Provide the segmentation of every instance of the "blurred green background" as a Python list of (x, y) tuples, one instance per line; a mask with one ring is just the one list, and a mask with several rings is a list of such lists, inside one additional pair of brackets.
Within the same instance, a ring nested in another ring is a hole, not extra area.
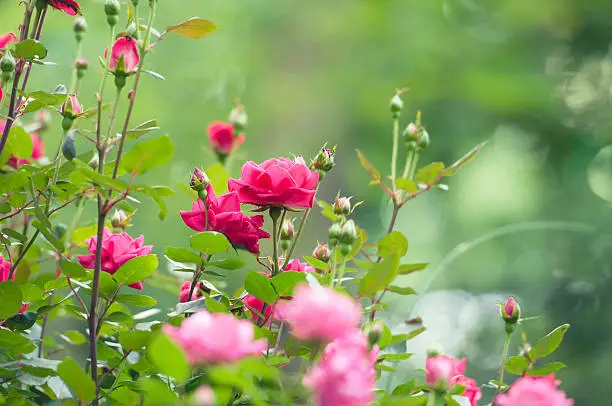
[[(147, 175), (147, 182), (171, 185), (178, 193), (168, 200), (169, 214), (164, 221), (157, 220), (157, 209), (151, 204), (142, 205), (129, 232), (134, 236), (143, 233), (161, 255), (166, 245), (186, 245), (191, 231), (182, 224), (177, 211), (190, 208), (191, 198), (182, 190), (192, 167), (213, 165), (205, 129), (212, 120), (225, 119), (237, 96), (250, 114), (247, 140), (229, 170), (236, 176), (245, 157), (256, 161), (293, 154), (312, 156), (323, 143), (338, 144), (337, 167), (325, 181), (320, 196), (329, 202), (338, 191), (366, 202), (356, 211), (355, 220), (374, 237), (380, 236), (391, 213), (379, 189), (367, 186), (368, 178), (353, 150), (360, 148), (378, 169), (388, 173), (391, 145), (391, 119), (387, 105), (395, 88), (408, 87), (401, 125), (406, 126), (419, 108), (433, 143), (420, 162), (454, 160), (480, 142), (491, 140), (478, 159), (449, 180), (450, 192), (433, 191), (412, 202), (400, 215), (398, 228), (410, 238), (409, 260), (431, 262), (429, 270), (408, 280), (421, 294), (420, 298), (388, 297), (392, 308), (384, 315), (397, 332), (406, 328), (404, 319), (420, 314), (430, 331), (409, 345), (408, 351), (423, 354), (426, 348), (437, 345), (450, 354), (469, 356), (468, 370), (481, 384), (495, 376), (504, 333), (495, 302), (510, 294), (518, 296), (525, 316), (538, 316), (521, 327), (532, 341), (563, 322), (573, 324), (556, 358), (570, 367), (559, 373), (564, 388), (578, 405), (605, 404), (612, 351), (612, 326), (607, 322), (612, 311), (611, 251), (612, 151), (611, 123), (612, 61), (610, 54), (612, 3), (604, 0), (419, 0), (254, 1), (224, 0), (159, 0), (158, 30), (192, 16), (211, 19), (220, 30), (199, 42), (168, 34), (149, 57), (147, 67), (167, 77), (165, 81), (144, 76), (132, 124), (155, 118), (176, 143), (172, 163)], [(68, 83), (75, 50), (71, 17), (52, 11), (42, 36), (55, 67), (35, 67), (30, 89), (52, 90), (58, 82)], [(106, 45), (107, 31), (101, 1), (81, 1), (90, 28), (84, 41), (84, 54), (92, 65), (79, 99), (87, 107), (93, 107), (101, 69), (96, 61)], [(318, 240), (326, 240), (328, 223), (321, 215), (315, 214), (297, 251), (308, 255)], [(173, 307), (179, 289), (169, 279), (159, 277), (148, 284), (147, 293), (157, 296), (163, 306)], [(16, 29), (22, 11), (14, 0), (0, 0), (0, 33)], [(424, 360), (417, 355), (388, 380), (399, 382)], [(55, 116), (54, 131), (44, 135), (48, 154), (56, 148), (61, 121)], [(229, 280), (232, 290), (242, 282), (240, 274)], [(516, 336), (511, 349), (517, 353), (521, 341)], [(148, 2), (141, 0), (142, 17)]]

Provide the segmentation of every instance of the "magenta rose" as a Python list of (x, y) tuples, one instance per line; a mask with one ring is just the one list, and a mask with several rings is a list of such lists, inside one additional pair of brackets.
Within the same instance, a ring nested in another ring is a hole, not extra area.
[[(152, 247), (151, 245), (144, 245), (144, 235), (134, 239), (128, 234), (124, 232), (120, 233), (112, 233), (106, 226), (103, 231), (102, 254), (102, 270), (112, 275), (123, 265), (130, 260), (136, 257), (150, 254)], [(97, 237), (95, 236), (87, 240), (88, 246), (88, 250), (91, 255), (79, 255), (78, 260), (82, 266), (88, 269), (95, 269), (95, 260)], [(143, 288), (142, 281), (129, 285), (129, 286), (135, 289), (142, 290)]]
[[(128, 36), (123, 36), (116, 40), (116, 42), (112, 45), (109, 65), (109, 69), (114, 72), (120, 71), (128, 74), (134, 72), (140, 62), (140, 57), (136, 43), (136, 40)], [(118, 65), (121, 59), (123, 59), (123, 66)], [(107, 58), (108, 49), (106, 49), (104, 54)]]
[[(192, 282), (186, 281), (182, 284), (179, 296), (179, 303), (185, 303), (189, 301), (189, 293), (191, 292), (191, 288)], [(199, 299), (203, 297), (201, 290), (204, 286), (201, 281), (196, 283), (192, 293), (191, 300), (192, 301)]]
[(237, 192), (241, 202), (255, 205), (264, 206), (305, 207), (312, 208), (319, 177), (318, 173), (311, 171), (304, 162), (296, 162), (286, 158), (274, 158), (266, 161), (259, 165), (251, 161), (246, 162), (242, 168), (240, 179), (229, 179), (229, 190)]
[(223, 234), (235, 245), (242, 245), (249, 251), (256, 254), (261, 250), (258, 243), (260, 238), (270, 238), (269, 234), (261, 229), (265, 220), (262, 215), (248, 216), (242, 213), (240, 209), (240, 201), (237, 193), (233, 192), (222, 195), (217, 198), (211, 185), (207, 189), (207, 195), (206, 199), (207, 205), (200, 199), (193, 203), (191, 211), (181, 211), (180, 215), (187, 226), (196, 231), (214, 230)]
[(73, 0), (49, 0), (48, 3), (50, 6), (67, 14), (71, 16), (75, 16), (81, 13), (81, 9), (79, 3)]
[(234, 125), (220, 121), (216, 121), (208, 126), (208, 135), (211, 146), (214, 151), (221, 156), (229, 155), (233, 150), (242, 144), (245, 140), (244, 134), (236, 135)]

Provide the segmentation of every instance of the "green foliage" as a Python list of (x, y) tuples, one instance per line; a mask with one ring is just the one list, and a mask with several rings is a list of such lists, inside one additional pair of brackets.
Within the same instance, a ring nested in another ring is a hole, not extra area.
[(174, 153), (174, 146), (169, 136), (161, 136), (150, 140), (139, 142), (134, 148), (123, 156), (121, 160), (122, 168), (129, 173), (143, 174), (152, 169), (163, 165), (170, 161)]
[(381, 262), (377, 264), (361, 279), (359, 287), (359, 295), (363, 297), (369, 297), (379, 291), (387, 288), (397, 275), (400, 263), (400, 256), (398, 252), (394, 252), (383, 259)]
[(529, 352), (529, 356), (533, 359), (540, 358), (544, 357), (552, 353), (556, 350), (563, 340), (565, 334), (569, 328), (569, 324), (565, 324), (558, 327), (552, 331), (547, 335), (536, 342)]
[(212, 231), (205, 231), (207, 232), (202, 232), (195, 235), (190, 238), (190, 244), (193, 249), (209, 255), (227, 251), (230, 246), (230, 242), (223, 234)]
[(63, 360), (57, 367), (58, 374), (75, 395), (79, 399), (87, 402), (93, 400), (95, 397), (95, 384), (85, 372), (72, 358), (68, 357)]
[(10, 281), (0, 282), (0, 296), (2, 299), (2, 306), (0, 306), (0, 319), (5, 319), (16, 314), (20, 310), (22, 303), (22, 291), (18, 285)]
[(159, 371), (166, 375), (173, 377), (179, 381), (183, 381), (189, 377), (189, 368), (184, 353), (169, 337), (164, 334), (158, 334), (151, 342), (148, 347), (147, 356)]
[(275, 290), (271, 279), (264, 275), (250, 270), (245, 279), (245, 288), (247, 292), (254, 296), (271, 305), (277, 300), (279, 296)]
[(156, 255), (151, 254), (132, 258), (119, 268), (116, 273), (113, 274), (113, 279), (120, 285), (127, 285), (142, 281), (156, 271), (158, 266), (158, 260)]

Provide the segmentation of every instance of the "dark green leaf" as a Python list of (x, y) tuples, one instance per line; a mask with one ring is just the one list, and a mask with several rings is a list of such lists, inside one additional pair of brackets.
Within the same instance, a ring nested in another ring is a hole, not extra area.
[(382, 238), (378, 243), (378, 256), (385, 257), (393, 253), (398, 253), (400, 257), (406, 255), (408, 248), (408, 242), (405, 236), (401, 232), (397, 231), (393, 231)]
[(148, 347), (147, 356), (160, 372), (164, 374), (175, 378), (179, 381), (183, 381), (189, 377), (189, 368), (183, 350), (178, 347), (166, 334), (158, 334), (151, 342)]
[(62, 242), (56, 238), (56, 237), (50, 229), (44, 225), (41, 221), (37, 220), (33, 220), (31, 224), (40, 231), (46, 240), (60, 253), (64, 252), (64, 246)]
[(166, 30), (168, 32), (172, 32), (191, 39), (198, 39), (208, 35), (216, 31), (217, 27), (211, 21), (196, 17), (194, 17), (180, 23), (176, 25), (167, 27)]
[(37, 314), (33, 312), (27, 312), (20, 314), (16, 314), (5, 321), (7, 327), (13, 330), (17, 330), (22, 331), (31, 328), (35, 323), (37, 319)]
[(209, 254), (213, 254), (226, 251), (230, 247), (230, 243), (228, 239), (222, 234), (217, 232), (211, 231), (205, 231), (197, 234), (191, 237), (190, 242), (191, 248), (198, 251)]
[(237, 258), (228, 258), (221, 260), (212, 260), (208, 262), (208, 266), (215, 267), (227, 270), (234, 270), (242, 268), (245, 263)]
[(522, 356), (512, 356), (507, 360), (505, 369), (510, 373), (517, 375), (522, 375), (525, 371), (529, 365), (529, 361), (526, 357)]
[(291, 296), (296, 285), (302, 282), (306, 282), (306, 277), (305, 273), (301, 272), (290, 271), (286, 271), (278, 274), (274, 276), (271, 280), (274, 288), (279, 296)]
[(110, 274), (105, 272), (100, 272), (100, 282), (99, 289), (100, 295), (104, 298), (109, 298), (119, 289), (119, 285), (117, 283)]
[(27, 242), (28, 237), (12, 229), (8, 228), (4, 228), (3, 230), (2, 228), (2, 233), (14, 239), (23, 243)]
[(275, 290), (270, 279), (266, 276), (259, 273), (250, 270), (246, 277), (245, 284), (245, 288), (247, 292), (256, 297), (269, 304), (273, 304), (278, 298), (278, 295)]
[(531, 359), (541, 358), (546, 356), (554, 352), (561, 343), (567, 330), (569, 329), (569, 324), (565, 324), (558, 327), (552, 331), (547, 335), (536, 342), (532, 349), (530, 350), (529, 355)]
[(122, 157), (121, 164), (124, 169), (129, 173), (133, 173), (142, 174), (152, 169), (163, 165), (170, 161), (174, 153), (174, 146), (171, 140), (168, 136), (163, 136), (139, 143), (134, 148)]
[(553, 362), (548, 364), (538, 367), (527, 370), (527, 375), (534, 376), (546, 376), (566, 367), (566, 365), (560, 362)]
[(120, 267), (114, 275), (113, 273), (113, 279), (120, 285), (127, 285), (143, 281), (147, 277), (156, 271), (158, 264), (157, 255), (151, 254), (133, 258)]
[(71, 389), (78, 399), (88, 402), (95, 398), (95, 386), (89, 375), (71, 358), (67, 356), (58, 366), (58, 374), (70, 389)]
[(370, 297), (375, 293), (386, 288), (396, 277), (399, 266), (399, 253), (395, 253), (387, 257), (386, 257), (369, 271), (366, 274), (361, 280), (359, 287), (359, 295), (363, 297)]
[(19, 286), (15, 283), (11, 281), (0, 282), (0, 297), (2, 301), (2, 305), (0, 307), (0, 320), (5, 319), (14, 315), (18, 313), (21, 308), (22, 304), (22, 292)]
[(397, 354), (383, 354), (378, 357), (378, 360), (381, 361), (398, 362), (409, 358), (414, 354), (408, 353), (399, 353)]

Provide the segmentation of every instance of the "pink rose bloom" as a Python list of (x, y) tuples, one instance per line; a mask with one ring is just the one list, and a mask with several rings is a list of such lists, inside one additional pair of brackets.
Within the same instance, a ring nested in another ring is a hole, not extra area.
[[(131, 73), (135, 71), (140, 62), (140, 58), (136, 42), (132, 37), (124, 36), (116, 40), (111, 49), (111, 53), (109, 66), (109, 70), (117, 72), (118, 64), (122, 55), (124, 64), (123, 69), (123, 73)], [(105, 57), (107, 57), (108, 50), (105, 50)]]
[(495, 399), (496, 406), (574, 406), (574, 400), (567, 398), (565, 393), (556, 388), (557, 384), (553, 377), (551, 381), (550, 376), (543, 379), (535, 379), (532, 377), (526, 377), (517, 379), (506, 393), (498, 395)]
[(252, 324), (246, 320), (240, 320), (227, 313), (220, 313), (212, 314), (206, 311), (202, 310), (185, 319), (180, 327), (165, 325), (162, 330), (173, 340), (182, 347), (192, 365), (234, 362), (251, 355), (260, 355), (268, 344), (264, 339), (254, 340), (254, 330)]
[(376, 378), (375, 364), (379, 350), (375, 347), (372, 351), (368, 350), (367, 339), (357, 330), (355, 333), (329, 343), (326, 347), (320, 360), (304, 377), (303, 381), (304, 385), (313, 391), (316, 406), (363, 406), (368, 405), (375, 399), (374, 390)]
[(62, 11), (71, 16), (74, 16), (81, 13), (80, 5), (76, 1), (72, 0), (48, 0), (48, 4), (52, 7), (61, 11)]
[(9, 45), (12, 43), (17, 41), (17, 38), (14, 33), (10, 32), (0, 36), (0, 49), (4, 49)]
[(481, 390), (474, 379), (461, 375), (451, 378), (451, 382), (453, 385), (458, 384), (464, 387), (465, 390), (460, 396), (467, 398), (470, 402), (470, 406), (477, 406), (478, 402), (482, 397)]
[(264, 206), (313, 207), (314, 199), (319, 176), (317, 172), (312, 172), (306, 164), (296, 162), (286, 158), (268, 159), (259, 165), (251, 161), (246, 162), (242, 168), (240, 179), (230, 179), (228, 183), (229, 190), (237, 192), (242, 203)]
[[(103, 231), (102, 254), (102, 270), (112, 275), (123, 265), (128, 261), (136, 257), (151, 254), (152, 245), (144, 245), (144, 236), (140, 236), (135, 240), (128, 234), (124, 232), (120, 233), (112, 233), (106, 226)], [(95, 256), (96, 252), (97, 236), (94, 236), (86, 241), (88, 244), (88, 250), (91, 255), (79, 255), (78, 259), (81, 265), (88, 269), (95, 269)], [(142, 281), (129, 285), (129, 286), (135, 289), (142, 290), (143, 288)]]
[[(181, 290), (179, 296), (179, 302), (184, 303), (188, 302), (189, 295), (191, 288), (192, 282), (186, 280), (181, 287)], [(192, 294), (191, 301), (193, 301), (203, 297), (200, 289), (202, 288), (203, 284), (202, 282), (197, 282)]]
[[(3, 255), (0, 254), (0, 282), (4, 282), (9, 280), (11, 266), (10, 262), (4, 259)], [(30, 303), (23, 303), (21, 308), (17, 314), (21, 314), (25, 312), (29, 307)], [(14, 272), (11, 280), (14, 280), (16, 276)]]
[[(185, 224), (193, 230), (198, 231), (214, 230), (223, 234), (235, 245), (242, 245), (249, 251), (255, 254), (260, 253), (260, 248), (258, 243), (260, 238), (270, 238), (269, 234), (261, 229), (265, 220), (262, 215), (251, 216), (247, 216), (242, 213), (240, 209), (240, 202), (237, 194), (234, 192), (227, 193), (217, 198), (211, 185), (207, 189), (207, 195), (206, 199), (208, 210), (206, 210), (204, 202), (199, 199), (193, 203), (191, 211), (181, 211), (180, 214)], [(206, 211), (208, 214), (208, 220), (206, 216)]]
[(195, 406), (214, 406), (215, 397), (213, 389), (209, 386), (205, 385), (201, 385), (195, 390), (194, 395)]
[[(315, 268), (311, 266), (304, 262), (303, 262), (296, 258), (294, 258), (289, 261), (285, 270), (286, 271), (307, 272), (305, 273), (312, 272), (316, 272)], [(283, 262), (281, 259), (280, 263), (283, 264)]]
[(245, 140), (244, 134), (235, 135), (235, 129), (232, 124), (219, 121), (216, 121), (208, 126), (208, 135), (211, 146), (214, 151), (221, 156), (229, 155), (233, 150), (242, 144)]
[[(43, 142), (37, 134), (30, 134), (33, 146), (32, 153), (30, 157), (31, 160), (26, 159), (22, 158), (18, 158), (14, 156), (10, 156), (7, 163), (11, 166), (16, 169), (25, 164), (30, 164), (34, 161), (41, 159), (44, 155)], [(4, 129), (5, 125), (5, 121), (0, 120), (0, 134)]]
[(293, 299), (289, 301), (282, 301), (277, 306), (280, 318), (288, 322), (292, 328), (292, 333), (297, 339), (306, 340), (332, 341), (354, 333), (359, 327), (362, 316), (361, 306), (352, 298), (327, 287), (310, 287), (304, 284), (300, 284), (295, 288)]
[(263, 315), (265, 320), (270, 320), (270, 315), (272, 314), (273, 306), (267, 306), (264, 314), (264, 310), (265, 302), (250, 294), (247, 294), (242, 300), (247, 310), (249, 310), (252, 316), (252, 320), (257, 324), (259, 324), (261, 318), (260, 315)]
[(429, 354), (426, 359), (425, 368), (426, 384), (436, 386), (442, 383), (448, 388), (452, 387), (452, 379), (464, 374), (467, 361), (466, 357), (459, 360), (446, 355), (429, 356)]
[(548, 382), (551, 386), (556, 387), (560, 385), (561, 381), (556, 379), (556, 378), (553, 372), (552, 374), (547, 375), (538, 377), (532, 376), (527, 375), (522, 378), (524, 379), (531, 380), (544, 381)]

